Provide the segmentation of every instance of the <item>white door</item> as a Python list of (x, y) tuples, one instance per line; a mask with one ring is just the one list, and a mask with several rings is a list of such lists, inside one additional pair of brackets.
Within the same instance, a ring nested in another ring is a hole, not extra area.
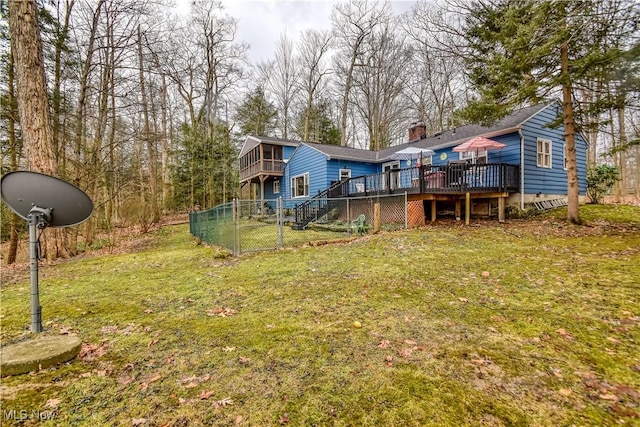
[(400, 161), (395, 161), (393, 162), (385, 163), (382, 165), (383, 169), (383, 189), (389, 189), (393, 190), (399, 187), (399, 175), (398, 171), (400, 168)]

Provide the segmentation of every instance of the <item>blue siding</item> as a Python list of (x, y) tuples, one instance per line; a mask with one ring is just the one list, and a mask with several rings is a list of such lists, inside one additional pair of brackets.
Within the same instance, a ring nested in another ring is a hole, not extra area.
[[(284, 198), (291, 198), (291, 178), (300, 175), (307, 173), (309, 174), (309, 196), (312, 197), (327, 187), (327, 156), (320, 152), (304, 144), (300, 144), (297, 148), (289, 160), (285, 169), (283, 188), (281, 188), (281, 193)], [(296, 198), (295, 200), (302, 202), (307, 198)], [(286, 189), (283, 193), (282, 189)]]
[(332, 159), (327, 162), (327, 181), (325, 187), (327, 187), (334, 181), (339, 180), (339, 171), (342, 169), (347, 169), (351, 170), (351, 177), (355, 177), (374, 174), (378, 172), (380, 168), (376, 164), (356, 162), (357, 161), (338, 160)]
[[(511, 133), (490, 138), (507, 146), (502, 149), (498, 150), (492, 150), (488, 151), (487, 160), (488, 163), (497, 163), (520, 164), (520, 135), (516, 132)], [(444, 149), (436, 150), (433, 159), (433, 165), (445, 165), (451, 161), (460, 160), (460, 153), (452, 151), (455, 146)], [(441, 156), (442, 152), (446, 154), (446, 159), (442, 160)], [(461, 144), (466, 141), (460, 141)]]
[(287, 160), (291, 157), (294, 152), (296, 148), (297, 147), (285, 146), (283, 148), (283, 159)]
[[(567, 194), (567, 173), (564, 167), (564, 127), (550, 128), (545, 126), (555, 120), (559, 111), (559, 106), (551, 105), (534, 116), (523, 125), (524, 145), (524, 170), (525, 194)], [(587, 145), (582, 135), (576, 133), (576, 156), (578, 175), (579, 191), (582, 196), (586, 193), (586, 171)], [(552, 168), (537, 167), (537, 138), (545, 139), (552, 141), (551, 156)]]

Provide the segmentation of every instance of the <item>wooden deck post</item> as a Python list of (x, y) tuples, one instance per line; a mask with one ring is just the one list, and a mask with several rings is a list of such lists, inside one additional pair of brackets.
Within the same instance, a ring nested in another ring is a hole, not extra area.
[(431, 221), (434, 222), (436, 221), (437, 211), (436, 207), (436, 203), (437, 203), (435, 199), (434, 198), (431, 202)]
[(455, 213), (456, 221), (460, 221), (461, 219), (461, 200), (460, 198), (456, 198), (455, 201)]
[(469, 225), (470, 223), (470, 209), (471, 205), (470, 200), (470, 194), (468, 191), (465, 195), (465, 225)]
[(498, 219), (501, 223), (505, 221), (505, 198), (503, 197), (499, 197), (498, 200)]
[(377, 232), (380, 231), (381, 227), (381, 207), (380, 203), (374, 203), (373, 208), (373, 232)]

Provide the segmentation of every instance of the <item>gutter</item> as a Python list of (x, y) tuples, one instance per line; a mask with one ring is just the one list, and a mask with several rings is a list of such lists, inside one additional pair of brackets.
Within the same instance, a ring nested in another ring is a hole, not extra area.
[(521, 128), (517, 130), (520, 137), (520, 147), (521, 155), (520, 164), (521, 162), (520, 169), (520, 206), (521, 210), (524, 210), (524, 201), (525, 193), (524, 195), (525, 187), (525, 174), (524, 169), (525, 171), (524, 157), (525, 159), (524, 150), (524, 135)]

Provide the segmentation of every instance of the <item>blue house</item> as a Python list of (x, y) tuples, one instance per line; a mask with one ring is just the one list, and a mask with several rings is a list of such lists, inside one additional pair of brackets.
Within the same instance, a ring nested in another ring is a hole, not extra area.
[[(254, 184), (257, 200), (267, 200), (282, 197), (288, 207), (296, 207), (296, 220), (304, 227), (311, 217), (318, 217), (319, 210), (328, 209), (327, 200), (343, 197), (364, 196), (387, 194), (405, 194), (415, 210), (418, 206), (426, 212), (430, 209), (434, 221), (438, 205), (452, 204), (458, 218), (465, 202), (465, 211), (480, 214), (490, 214), (495, 203), (500, 219), (504, 216), (505, 206), (513, 205), (522, 208), (529, 204), (566, 199), (567, 185), (564, 129), (550, 127), (560, 113), (560, 104), (553, 102), (528, 107), (515, 111), (489, 128), (471, 124), (428, 136), (424, 134), (425, 127), (418, 124), (409, 129), (409, 142), (378, 151), (374, 151), (300, 141), (252, 136), (247, 136), (239, 156), (241, 186)], [(585, 196), (586, 182), (587, 143), (581, 134), (576, 134), (576, 146), (579, 189), (581, 197)], [(484, 137), (505, 145), (502, 149), (458, 152), (453, 149), (474, 137)]]

